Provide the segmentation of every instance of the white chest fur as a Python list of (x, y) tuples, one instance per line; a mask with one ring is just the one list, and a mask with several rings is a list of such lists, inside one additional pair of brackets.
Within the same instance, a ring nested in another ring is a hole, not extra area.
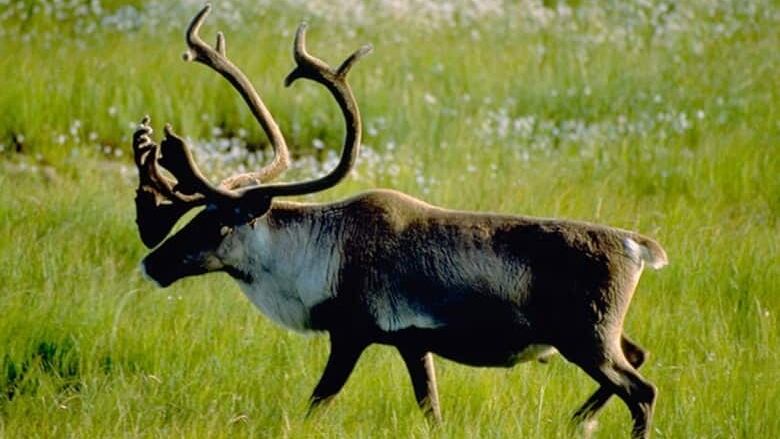
[(253, 227), (247, 226), (236, 230), (223, 250), (226, 262), (250, 276), (252, 282), (238, 281), (242, 290), (254, 304), (268, 317), (280, 325), (298, 331), (310, 331), (310, 309), (333, 296), (335, 276), (339, 260), (339, 250), (327, 236), (314, 236), (315, 231), (305, 225), (273, 229), (261, 220)]

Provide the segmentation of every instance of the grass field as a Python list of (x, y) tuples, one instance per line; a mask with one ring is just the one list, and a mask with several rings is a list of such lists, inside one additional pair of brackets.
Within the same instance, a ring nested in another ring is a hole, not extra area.
[[(307, 83), (284, 89), (281, 81), (291, 67), (291, 36), (301, 18), (310, 21), (309, 50), (334, 63), (366, 41), (374, 44), (375, 52), (356, 66), (350, 77), (365, 119), (364, 148), (358, 167), (345, 184), (311, 198), (332, 201), (372, 187), (391, 187), (446, 207), (587, 220), (641, 231), (663, 242), (672, 264), (661, 272), (645, 272), (626, 322), (626, 332), (652, 353), (642, 373), (660, 389), (654, 427), (657, 438), (780, 438), (780, 340), (777, 323), (780, 310), (780, 8), (775, 1), (696, 0), (680, 5), (662, 2), (405, 0), (340, 2), (214, 1), (215, 14), (205, 31), (226, 30), (230, 57), (251, 76), (286, 135), (299, 165), (286, 179), (319, 172), (331, 162), (342, 135), (340, 115), (324, 91)], [(199, 158), (214, 178), (261, 159), (266, 140), (232, 89), (207, 68), (182, 62), (183, 29), (200, 1), (0, 1), (0, 437), (571, 437), (567, 419), (596, 386), (582, 371), (561, 359), (509, 369), (476, 369), (437, 359), (445, 424), (432, 429), (417, 410), (403, 363), (392, 348), (370, 347), (342, 393), (323, 415), (304, 421), (306, 399), (318, 379), (328, 352), (326, 336), (300, 336), (275, 326), (255, 310), (226, 275), (192, 278), (161, 291), (142, 279), (135, 268), (146, 251), (135, 231), (129, 137), (140, 116), (149, 113), (158, 129), (167, 120), (196, 143)], [(614, 399), (600, 415), (596, 437), (627, 437), (631, 420), (625, 407)]]

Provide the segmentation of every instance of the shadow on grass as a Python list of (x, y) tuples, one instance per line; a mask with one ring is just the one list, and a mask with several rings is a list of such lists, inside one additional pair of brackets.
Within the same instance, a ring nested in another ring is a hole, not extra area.
[(36, 394), (40, 386), (39, 373), (52, 376), (59, 382), (59, 391), (79, 391), (80, 384), (79, 352), (72, 338), (67, 338), (60, 342), (45, 340), (38, 342), (36, 347), (19, 361), (15, 361), (10, 355), (6, 354), (2, 361), (2, 367), (3, 375), (0, 382), (0, 390), (8, 401), (12, 400), (17, 395), (28, 394), (32, 395)]
[[(82, 384), (82, 376), (81, 355), (74, 338), (69, 336), (58, 341), (44, 339), (29, 345), (35, 347), (20, 359), (15, 359), (7, 353), (3, 358), (0, 373), (0, 403), (12, 401), (15, 397), (24, 395), (29, 396), (36, 396), (41, 386), (41, 378), (45, 377), (55, 384), (57, 393), (80, 392)], [(120, 369), (124, 371), (136, 372), (142, 369), (136, 361), (124, 361), (118, 360), (110, 355), (104, 355), (98, 361), (99, 370), (107, 376)]]

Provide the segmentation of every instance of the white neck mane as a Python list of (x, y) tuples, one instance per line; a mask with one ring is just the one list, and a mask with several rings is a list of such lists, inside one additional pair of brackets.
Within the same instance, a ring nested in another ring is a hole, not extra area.
[(298, 331), (310, 330), (310, 312), (311, 308), (333, 296), (337, 272), (341, 256), (341, 249), (329, 230), (314, 221), (302, 221), (276, 228), (264, 217), (259, 219), (251, 226), (247, 225), (236, 229), (224, 248), (225, 262), (248, 275), (248, 281), (237, 280), (244, 293), (264, 314), (282, 326)]

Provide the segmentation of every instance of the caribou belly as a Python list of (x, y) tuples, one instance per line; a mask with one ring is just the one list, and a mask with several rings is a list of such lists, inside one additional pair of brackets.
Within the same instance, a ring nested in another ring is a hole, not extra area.
[(557, 353), (556, 349), (550, 345), (538, 344), (527, 345), (519, 350), (513, 349), (514, 346), (498, 342), (485, 341), (479, 344), (455, 346), (444, 346), (440, 345), (432, 349), (435, 354), (466, 365), (488, 367), (511, 367), (520, 363), (538, 360), (545, 363), (551, 356)]

